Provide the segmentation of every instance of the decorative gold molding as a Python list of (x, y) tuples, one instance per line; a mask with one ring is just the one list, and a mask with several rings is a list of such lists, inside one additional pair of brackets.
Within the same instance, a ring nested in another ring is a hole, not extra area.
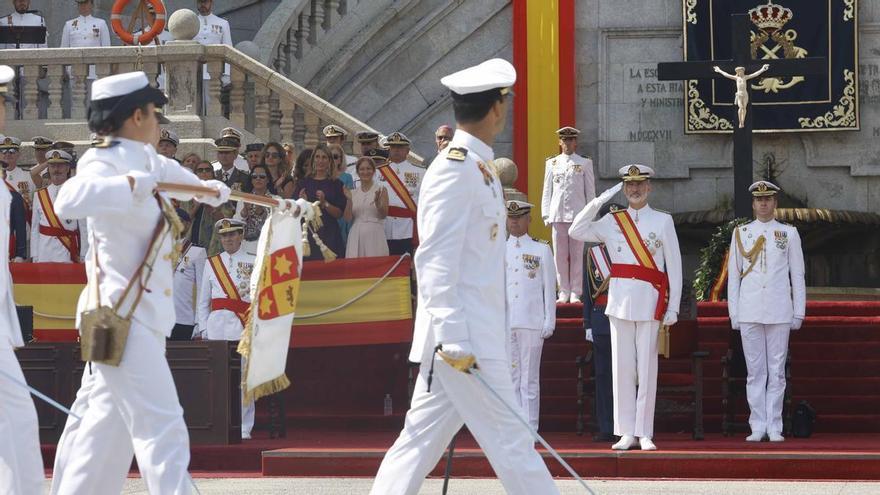
[(851, 21), (854, 19), (855, 11), (855, 0), (844, 0), (845, 7), (843, 13), (843, 21)]
[(843, 96), (839, 99), (839, 104), (834, 106), (832, 111), (827, 112), (823, 115), (813, 119), (805, 118), (799, 118), (798, 120), (802, 128), (854, 127), (856, 122), (856, 101), (855, 97), (856, 93), (854, 72), (848, 69), (844, 69), (844, 79), (847, 83), (844, 89)]
[(712, 113), (710, 109), (701, 98), (699, 93), (697, 80), (688, 80), (688, 127), (690, 131), (709, 130), (733, 130), (733, 126), (730, 121)]
[[(694, 10), (697, 5), (697, 0), (686, 0), (686, 12), (687, 22), (696, 25), (697, 23), (697, 16)], [(848, 0), (851, 2), (854, 0)]]

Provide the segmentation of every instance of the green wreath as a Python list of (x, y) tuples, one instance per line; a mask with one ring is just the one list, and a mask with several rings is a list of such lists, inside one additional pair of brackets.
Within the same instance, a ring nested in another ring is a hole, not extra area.
[[(747, 218), (737, 218), (719, 226), (711, 238), (708, 245), (700, 251), (700, 263), (696, 271), (693, 285), (697, 301), (705, 301), (709, 299), (711, 289), (718, 276), (734, 229), (740, 225), (752, 221)], [(726, 292), (723, 300), (726, 300)]]

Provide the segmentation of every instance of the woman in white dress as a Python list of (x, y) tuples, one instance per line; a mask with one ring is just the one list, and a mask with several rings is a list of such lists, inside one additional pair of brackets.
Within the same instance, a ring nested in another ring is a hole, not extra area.
[[(370, 157), (360, 157), (355, 165), (359, 181), (355, 183), (355, 188), (350, 192), (351, 196), (344, 213), (344, 218), (352, 224), (347, 241), (346, 258), (388, 256), (389, 252), (385, 234), (384, 222), (388, 212), (388, 193), (386, 188), (374, 180), (376, 166)], [(346, 188), (346, 195), (350, 194)]]

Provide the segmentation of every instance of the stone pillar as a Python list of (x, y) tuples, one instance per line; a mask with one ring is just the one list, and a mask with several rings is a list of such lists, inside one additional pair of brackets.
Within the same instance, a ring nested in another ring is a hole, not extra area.
[(518, 170), (516, 165), (511, 159), (502, 157), (494, 159), (493, 166), (501, 182), (503, 189), (505, 201), (511, 200), (528, 201), (527, 196), (523, 193), (517, 190), (514, 186), (518, 176)]
[[(202, 82), (202, 75), (197, 61), (191, 60), (178, 60), (174, 57), (168, 57), (174, 61), (165, 62), (166, 80), (165, 88), (169, 97), (169, 101), (166, 107), (166, 114), (197, 113), (199, 106), (199, 88)], [(199, 22), (195, 13), (187, 9), (181, 9), (174, 12), (170, 17), (168, 23), (170, 31), (174, 39), (159, 49), (170, 56), (179, 49), (186, 49), (200, 44), (192, 40), (199, 32)]]

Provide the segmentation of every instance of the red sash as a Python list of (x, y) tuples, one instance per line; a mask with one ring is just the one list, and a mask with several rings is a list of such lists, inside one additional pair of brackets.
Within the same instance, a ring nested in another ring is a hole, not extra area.
[(379, 172), (391, 188), (394, 193), (401, 199), (406, 207), (389, 206), (388, 211), (388, 216), (398, 218), (409, 218), (413, 220), (413, 233), (412, 238), (414, 247), (418, 245), (417, 219), (417, 210), (416, 203), (409, 191), (394, 170), (390, 165), (383, 165), (378, 168)]
[(220, 254), (208, 258), (208, 261), (222, 290), (227, 297), (225, 298), (215, 298), (211, 300), (212, 310), (228, 310), (234, 312), (241, 322), (243, 326), (246, 324), (247, 314), (250, 308), (250, 304), (242, 300), (231, 277), (222, 261)]
[(658, 292), (658, 298), (654, 316), (655, 320), (662, 321), (668, 302), (669, 283), (667, 274), (657, 268), (653, 258), (647, 249), (634, 222), (625, 209), (612, 213), (619, 226), (638, 263), (634, 265), (628, 264), (611, 264), (611, 277), (642, 280), (651, 284)]
[[(16, 240), (15, 233), (12, 229), (10, 229), (9, 238), (9, 252), (8, 250), (10, 260), (15, 257)], [(10, 192), (17, 192), (13, 185), (4, 179), (4, 182)]]
[(54, 211), (54, 207), (47, 187), (36, 192), (39, 201), (44, 215), (50, 226), (39, 225), (39, 234), (57, 238), (68, 251), (72, 262), (76, 262), (79, 258), (80, 242), (80, 232), (65, 229), (60, 220)]

